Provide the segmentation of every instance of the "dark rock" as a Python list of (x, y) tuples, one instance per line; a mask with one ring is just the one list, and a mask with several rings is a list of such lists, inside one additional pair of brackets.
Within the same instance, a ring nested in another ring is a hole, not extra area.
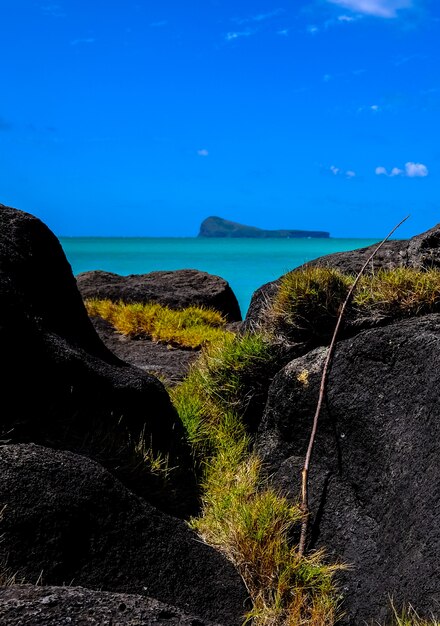
[[(311, 547), (325, 547), (332, 559), (336, 557), (353, 567), (339, 576), (347, 614), (343, 624), (357, 625), (373, 619), (383, 624), (390, 609), (389, 597), (393, 597), (396, 608), (410, 603), (423, 615), (438, 611), (440, 596), (438, 581), (438, 564), (440, 557), (440, 533), (437, 520), (440, 503), (440, 420), (439, 407), (440, 371), (440, 314), (434, 314), (397, 323), (381, 329), (364, 331), (355, 338), (338, 343), (329, 378), (312, 461), (311, 484), (311, 502), (314, 515), (309, 539)], [(317, 401), (324, 355), (324, 349), (320, 348), (288, 364), (274, 379), (257, 439), (257, 447), (273, 476), (274, 483), (297, 501), (300, 490), (300, 470), (305, 454)]]
[(0, 446), (0, 509), (5, 507), (1, 525), (0, 562), (7, 560), (7, 567), (15, 573), (18, 580), (34, 583), (39, 579), (47, 585), (79, 585), (93, 589), (145, 595), (178, 607), (186, 613), (198, 615), (203, 619), (222, 622), (231, 626), (241, 624), (247, 597), (243, 583), (232, 565), (219, 553), (200, 541), (184, 522), (162, 513), (129, 491), (117, 480), (94, 461), (69, 452), (56, 451), (31, 444)]
[(146, 274), (125, 276), (103, 271), (91, 271), (82, 273), (77, 276), (78, 287), (84, 299), (96, 298), (101, 299), (108, 299), (114, 302), (121, 301), (128, 303), (137, 302), (141, 303), (156, 302), (174, 309), (181, 309), (193, 305), (213, 308), (223, 314), (228, 321), (238, 321), (242, 319), (237, 299), (229, 285), (224, 279), (201, 271), (189, 269), (170, 271), (159, 271)]
[(140, 338), (132, 339), (117, 332), (109, 322), (99, 317), (92, 317), (91, 320), (98, 334), (103, 342), (113, 353), (126, 362), (158, 377), (168, 385), (172, 386), (182, 381), (187, 374), (191, 363), (199, 356), (200, 352), (196, 350), (180, 349), (174, 346)]
[(226, 237), (233, 238), (324, 238), (329, 238), (329, 233), (324, 231), (292, 230), (267, 230), (241, 224), (218, 217), (212, 216), (205, 219), (202, 223), (200, 227), (199, 237), (207, 237), (222, 238)]
[[(156, 379), (121, 361), (106, 348), (97, 335), (88, 317), (69, 265), (57, 239), (41, 221), (26, 213), (0, 205), (0, 346), (2, 358), (2, 412), (0, 420), (0, 440), (16, 442), (33, 442), (81, 451), (99, 458), (122, 476), (126, 462), (119, 453), (127, 440), (137, 443), (142, 433), (154, 452), (169, 456), (170, 466), (177, 468), (170, 478), (170, 486), (184, 484), (189, 503), (194, 487), (186, 467), (190, 465), (189, 453), (181, 424), (161, 383)], [(166, 508), (184, 507), (185, 495), (180, 493), (178, 505), (174, 496), (164, 496), (159, 485), (155, 494), (157, 478), (151, 476), (151, 481), (136, 486), (131, 482), (132, 489), (138, 487)]]
[(92, 626), (112, 625), (117, 626), (157, 626), (162, 623), (171, 626), (215, 626), (211, 622), (186, 614), (176, 607), (161, 603), (157, 600), (136, 595), (122, 594), (89, 590), (81, 587), (44, 587), (28, 585), (18, 585), (0, 590), (0, 623), (4, 626)]

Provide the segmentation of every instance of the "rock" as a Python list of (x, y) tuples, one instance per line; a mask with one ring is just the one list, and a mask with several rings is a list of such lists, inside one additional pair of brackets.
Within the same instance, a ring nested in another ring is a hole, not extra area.
[[(343, 624), (357, 625), (373, 619), (384, 624), (390, 609), (389, 596), (397, 608), (410, 603), (423, 615), (438, 611), (440, 596), (438, 581), (438, 563), (440, 559), (440, 532), (437, 521), (440, 504), (440, 421), (439, 408), (440, 370), (440, 314), (433, 314), (396, 323), (380, 329), (364, 331), (352, 339), (339, 342), (328, 381), (326, 395), (312, 459), (311, 484), (311, 501), (313, 513), (310, 547), (325, 547), (331, 559), (338, 558), (352, 567), (339, 577), (347, 611)], [(300, 469), (303, 462), (318, 396), (324, 353), (324, 348), (318, 348), (286, 366), (275, 378), (270, 389), (266, 409), (257, 437), (257, 448), (273, 477), (274, 484), (296, 501), (300, 492)]]
[(232, 238), (325, 238), (329, 238), (330, 234), (324, 231), (294, 230), (267, 230), (241, 224), (218, 217), (212, 216), (205, 219), (202, 223), (200, 227), (199, 237)]
[[(380, 269), (392, 269), (396, 267), (412, 267), (420, 270), (440, 267), (440, 223), (429, 230), (408, 240), (394, 240), (386, 242), (371, 263), (367, 271), (376, 271)], [(318, 258), (296, 269), (301, 269), (307, 266), (322, 266), (335, 268), (344, 273), (357, 274), (371, 253), (378, 246), (375, 245), (351, 251), (335, 253)], [(249, 328), (257, 326), (264, 318), (264, 311), (266, 306), (276, 295), (280, 278), (264, 285), (254, 292), (246, 317), (245, 326)]]
[(186, 613), (231, 626), (241, 624), (248, 593), (233, 566), (222, 555), (200, 541), (184, 522), (161, 512), (126, 489), (121, 483), (94, 461), (69, 452), (57, 451), (30, 444), (0, 446), (0, 510), (5, 507), (1, 524), (0, 562), (7, 560), (8, 568), (17, 574), (16, 578), (33, 584), (39, 579), (46, 585), (78, 585), (93, 589), (145, 595), (175, 606)]
[(201, 271), (189, 269), (170, 271), (159, 271), (146, 274), (123, 276), (105, 271), (92, 271), (81, 273), (77, 276), (77, 284), (83, 298), (87, 299), (94, 298), (131, 303), (137, 302), (141, 303), (156, 302), (174, 309), (181, 309), (192, 305), (213, 308), (223, 314), (228, 321), (238, 321), (242, 319), (237, 299), (229, 285), (224, 279)]
[(105, 345), (117, 356), (124, 361), (158, 377), (169, 386), (173, 386), (181, 382), (187, 374), (191, 363), (201, 354), (198, 350), (180, 349), (174, 346), (138, 338), (132, 339), (117, 332), (109, 322), (99, 317), (92, 317), (91, 320), (98, 334)]
[(165, 604), (153, 599), (140, 596), (88, 590), (81, 587), (43, 587), (28, 585), (17, 585), (7, 588), (0, 589), (0, 623), (4, 626), (93, 626), (111, 625), (116, 626), (157, 626), (161, 624), (169, 626), (215, 626), (211, 622), (186, 614), (176, 607)]
[[(121, 361), (106, 348), (97, 335), (88, 317), (69, 265), (57, 239), (41, 221), (26, 213), (0, 205), (0, 347), (2, 358), (2, 403), (4, 408), (0, 418), (0, 440), (16, 442), (33, 442), (80, 451), (98, 458), (130, 483), (131, 487), (139, 490), (169, 511), (183, 510), (196, 495), (190, 468), (191, 463), (183, 429), (163, 386), (158, 380)], [(155, 455), (168, 456), (170, 467), (177, 468), (170, 477), (168, 496), (163, 492), (156, 476), (136, 485), (124, 468), (130, 461), (121, 454), (131, 455), (132, 445), (138, 442), (142, 433)], [(180, 485), (185, 488), (176, 499), (173, 489)]]

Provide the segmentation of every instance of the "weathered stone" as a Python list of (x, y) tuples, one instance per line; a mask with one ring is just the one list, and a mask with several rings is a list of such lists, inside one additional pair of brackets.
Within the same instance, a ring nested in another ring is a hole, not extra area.
[[(2, 411), (0, 419), (0, 440), (16, 442), (32, 442), (80, 451), (98, 458), (145, 495), (169, 510), (187, 510), (195, 489), (189, 468), (191, 463), (183, 428), (161, 383), (155, 378), (121, 361), (106, 348), (96, 333), (88, 317), (69, 265), (57, 239), (41, 221), (26, 213), (0, 205), (0, 349), (2, 357)], [(155, 454), (168, 455), (170, 467), (178, 468), (170, 477), (170, 489), (167, 496), (153, 475), (151, 481), (136, 485), (123, 467), (130, 463), (128, 458), (123, 458), (124, 442), (137, 443), (142, 434)], [(171, 490), (177, 485), (183, 486), (177, 502)]]
[(77, 284), (83, 298), (109, 299), (114, 302), (121, 301), (127, 303), (141, 303), (156, 302), (174, 309), (181, 309), (191, 306), (201, 306), (215, 309), (224, 315), (228, 321), (238, 321), (242, 319), (237, 299), (228, 283), (222, 278), (208, 273), (192, 269), (184, 269), (172, 271), (158, 271), (145, 274), (124, 276), (99, 270), (80, 273), (77, 277)]
[[(438, 581), (438, 563), (440, 559), (440, 535), (437, 520), (440, 503), (440, 419), (439, 400), (440, 378), (440, 314), (404, 321), (379, 329), (364, 331), (354, 338), (338, 343), (329, 378), (312, 460), (311, 481), (311, 502), (313, 513), (310, 538), (310, 547), (325, 547), (331, 559), (337, 558), (350, 565), (350, 569), (340, 575), (341, 587), (345, 600), (345, 624), (358, 625), (372, 619), (382, 624), (390, 610), (389, 596), (393, 598), (397, 608), (410, 603), (423, 615), (438, 611), (440, 596)], [(318, 397), (324, 354), (322, 347), (289, 363), (275, 378), (271, 387), (265, 413), (257, 437), (257, 448), (274, 477), (274, 483), (296, 501), (300, 492), (300, 469), (304, 459)]]
[(247, 593), (241, 579), (232, 565), (219, 553), (202, 542), (190, 529), (186, 523), (161, 512), (126, 489), (121, 483), (94, 461), (69, 452), (57, 451), (30, 444), (0, 446), (0, 510), (4, 509), (0, 529), (0, 562), (6, 563), (17, 579), (32, 583), (40, 582), (50, 585), (79, 585), (92, 589), (145, 595), (178, 607), (184, 612), (231, 626), (241, 624), (246, 605)]
[(215, 626), (211, 622), (189, 615), (177, 608), (160, 602), (154, 599), (135, 595), (95, 591), (79, 587), (46, 587), (27, 585), (16, 585), (11, 587), (0, 589), (0, 623), (4, 626), (99, 626), (107, 625), (120, 626)]

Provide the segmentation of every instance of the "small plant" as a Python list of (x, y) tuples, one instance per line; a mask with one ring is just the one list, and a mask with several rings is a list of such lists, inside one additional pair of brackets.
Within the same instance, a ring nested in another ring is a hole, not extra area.
[[(307, 267), (304, 269), (291, 272), (282, 277), (277, 295), (267, 311), (267, 326), (276, 333), (280, 333), (295, 341), (326, 342), (329, 338), (337, 320), (338, 314), (347, 294), (355, 279), (352, 275), (343, 274), (337, 270), (323, 267)], [(440, 272), (437, 268), (426, 271), (400, 267), (389, 270), (383, 269), (374, 274), (362, 276), (347, 309), (348, 322), (374, 315), (392, 319), (399, 319), (433, 312), (440, 311)]]
[(100, 300), (93, 299), (84, 301), (89, 316), (99, 316), (111, 323), (118, 332), (132, 338), (149, 338), (155, 341), (195, 349), (222, 336), (226, 331), (226, 320), (220, 313), (215, 310), (192, 306), (182, 310), (174, 310), (156, 303), (134, 303), (128, 304), (121, 302), (114, 303), (109, 300)]
[(300, 556), (292, 536), (302, 516), (299, 506), (291, 504), (270, 487), (260, 460), (252, 451), (245, 416), (255, 391), (254, 378), (269, 378), (270, 364), (274, 358), (268, 338), (260, 334), (237, 336), (225, 336), (219, 341), (205, 347), (186, 380), (171, 391), (172, 398), (186, 429), (202, 471), (202, 511), (199, 517), (192, 519), (191, 524), (204, 541), (223, 553), (235, 566), (242, 577), (251, 597), (253, 607), (246, 618), (257, 626), (333, 626), (338, 614), (338, 598), (333, 579), (337, 566), (326, 564), (321, 552), (316, 552), (304, 557)]
[(217, 424), (232, 414), (236, 415), (252, 429), (254, 413), (258, 413), (268, 388), (271, 374), (275, 371), (276, 356), (267, 337), (261, 334), (234, 335), (226, 332), (215, 341), (205, 347), (196, 363), (191, 367), (189, 375), (181, 384), (170, 390), (170, 394), (188, 434), (188, 438), (197, 456), (204, 457), (215, 449), (215, 438), (217, 430)]

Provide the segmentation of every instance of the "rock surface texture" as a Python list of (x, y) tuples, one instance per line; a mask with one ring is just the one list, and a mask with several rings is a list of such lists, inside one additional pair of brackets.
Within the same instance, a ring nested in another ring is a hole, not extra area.
[(133, 339), (120, 333), (107, 321), (99, 317), (92, 317), (91, 320), (98, 334), (105, 345), (117, 356), (124, 361), (160, 378), (168, 385), (172, 386), (182, 381), (188, 372), (190, 365), (200, 354), (199, 350), (180, 349), (174, 346), (139, 338)]
[[(155, 378), (121, 361), (106, 348), (96, 333), (88, 317), (70, 267), (57, 239), (41, 221), (26, 213), (0, 205), (0, 349), (2, 356), (2, 410), (0, 420), (0, 441), (32, 442), (86, 452), (107, 462), (109, 467), (122, 467), (124, 462), (113, 449), (123, 441), (137, 442), (142, 432), (155, 453), (169, 454), (170, 466), (182, 468), (181, 482), (190, 489), (191, 480), (185, 468), (190, 462), (183, 430), (162, 384)], [(174, 478), (178, 482), (180, 474), (176, 470)]]
[[(346, 614), (343, 623), (355, 626), (374, 619), (383, 624), (390, 609), (389, 596), (397, 607), (410, 603), (423, 615), (438, 611), (440, 596), (438, 565), (440, 558), (440, 532), (437, 521), (440, 498), (440, 417), (439, 400), (440, 378), (440, 315), (433, 314), (362, 332), (354, 338), (339, 342), (327, 384), (327, 391), (313, 455), (311, 477), (311, 504), (313, 515), (310, 538), (310, 547), (325, 547), (331, 558), (337, 558), (352, 567), (340, 576)], [(274, 379), (257, 439), (257, 447), (274, 478), (274, 484), (296, 500), (300, 491), (300, 471), (304, 458), (318, 395), (325, 349), (317, 349), (289, 363)]]
[(69, 452), (57, 451), (30, 444), (0, 446), (0, 508), (5, 507), (1, 524), (0, 562), (5, 562), (18, 579), (33, 584), (40, 579), (44, 585), (79, 585), (92, 589), (139, 594), (176, 606), (186, 613), (231, 626), (241, 624), (246, 608), (247, 593), (241, 580), (232, 565), (217, 552), (200, 541), (184, 522), (162, 513), (130, 492), (117, 480), (94, 461)]
[(212, 623), (187, 614), (177, 608), (152, 599), (134, 595), (94, 591), (79, 587), (41, 587), (29, 585), (18, 585), (0, 590), (0, 623), (4, 626), (141, 626), (216, 626)]
[(238, 321), (242, 319), (237, 299), (228, 283), (220, 277), (196, 270), (189, 269), (170, 271), (160, 271), (147, 274), (124, 276), (99, 270), (81, 273), (77, 277), (77, 284), (83, 298), (109, 299), (116, 302), (121, 300), (126, 303), (141, 303), (156, 302), (174, 309), (180, 309), (193, 305), (214, 308), (224, 315), (229, 322)]

